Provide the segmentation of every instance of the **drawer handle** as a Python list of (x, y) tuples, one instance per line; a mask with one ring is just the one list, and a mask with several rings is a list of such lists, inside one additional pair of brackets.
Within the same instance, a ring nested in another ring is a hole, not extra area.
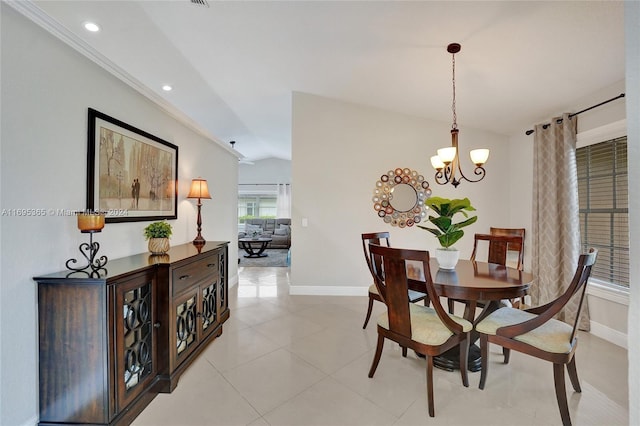
[(161, 323), (159, 322), (157, 322), (153, 324), (153, 327), (156, 328), (156, 329), (161, 327)]
[(179, 277), (179, 280), (184, 280), (190, 278), (190, 275), (186, 274), (187, 275), (183, 275)]
[(207, 264), (208, 269), (209, 268), (214, 267), (217, 265), (214, 263), (211, 263)]

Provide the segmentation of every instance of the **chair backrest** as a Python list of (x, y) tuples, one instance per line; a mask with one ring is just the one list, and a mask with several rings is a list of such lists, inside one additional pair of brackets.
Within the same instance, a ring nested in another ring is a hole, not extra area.
[(431, 304), (444, 324), (454, 333), (462, 333), (462, 326), (451, 319), (441, 304), (433, 283), (429, 265), (429, 252), (425, 251), (386, 247), (370, 243), (371, 264), (373, 269), (375, 283), (382, 298), (387, 307), (389, 323), (389, 330), (411, 340), (411, 329), (409, 301), (407, 297), (408, 289), (407, 262), (419, 262), (422, 268), (425, 279), (425, 285)]
[(592, 267), (596, 262), (598, 251), (592, 247), (589, 251), (580, 255), (578, 261), (578, 265), (576, 271), (570, 284), (563, 294), (547, 304), (524, 310), (538, 315), (532, 319), (512, 326), (504, 327), (498, 329), (498, 334), (511, 338), (534, 329), (540, 326), (557, 315), (577, 293), (579, 296), (578, 307), (576, 311), (576, 316), (573, 322), (573, 330), (569, 341), (573, 341), (578, 330), (579, 320), (586, 292), (586, 285), (591, 272)]
[(522, 270), (523, 266), (524, 235), (516, 235), (483, 234), (474, 234), (474, 248), (471, 256), (471, 260), (475, 260), (479, 250), (480, 241), (488, 241), (488, 251), (487, 262), (502, 265), (507, 265), (508, 251), (515, 251), (517, 254), (517, 269)]
[(375, 280), (374, 271), (371, 264), (371, 258), (369, 250), (369, 244), (383, 245), (383, 241), (387, 247), (390, 247), (390, 236), (389, 232), (376, 232), (372, 233), (362, 233), (362, 245), (365, 258), (368, 267)]
[[(513, 243), (509, 244), (507, 248), (508, 252), (516, 252), (518, 255), (518, 261), (519, 265), (524, 265), (524, 252), (525, 232), (525, 228), (504, 228), (490, 227), (490, 234), (493, 235), (518, 236), (522, 237), (522, 244)], [(520, 266), (518, 269), (522, 269)]]

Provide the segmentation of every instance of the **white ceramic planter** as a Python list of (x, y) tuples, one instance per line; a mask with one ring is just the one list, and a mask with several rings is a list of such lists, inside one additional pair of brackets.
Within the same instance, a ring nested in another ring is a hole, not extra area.
[(456, 249), (451, 249), (437, 248), (435, 254), (440, 269), (444, 269), (449, 270), (454, 269), (458, 261), (459, 257), (459, 251)]

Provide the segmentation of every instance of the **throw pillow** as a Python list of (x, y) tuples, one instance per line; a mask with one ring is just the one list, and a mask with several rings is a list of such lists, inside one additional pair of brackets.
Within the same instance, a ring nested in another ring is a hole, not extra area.
[(277, 235), (284, 236), (288, 235), (288, 231), (285, 229), (279, 228), (274, 230), (274, 235)]
[(259, 235), (262, 234), (263, 230), (262, 228), (257, 225), (247, 224), (246, 225), (246, 231), (245, 231), (247, 235), (251, 236), (255, 235), (253, 234), (255, 233)]
[(286, 233), (283, 235), (288, 235), (290, 232), (290, 225), (280, 224), (279, 227), (280, 230), (284, 230)]

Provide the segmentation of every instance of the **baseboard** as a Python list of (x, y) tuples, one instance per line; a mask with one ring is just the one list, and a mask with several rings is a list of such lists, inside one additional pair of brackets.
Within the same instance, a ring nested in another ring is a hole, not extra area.
[(38, 424), (38, 417), (37, 415), (32, 417), (24, 423), (23, 424), (22, 426), (34, 426)]
[(590, 333), (611, 343), (624, 348), (628, 350), (628, 338), (627, 334), (621, 332), (596, 322), (590, 320)]
[(238, 274), (235, 275), (229, 278), (228, 286), (231, 287), (232, 287), (238, 284), (239, 282), (239, 278)]
[(352, 286), (290, 286), (289, 291), (289, 295), (300, 295), (323, 296), (368, 296), (368, 287)]

